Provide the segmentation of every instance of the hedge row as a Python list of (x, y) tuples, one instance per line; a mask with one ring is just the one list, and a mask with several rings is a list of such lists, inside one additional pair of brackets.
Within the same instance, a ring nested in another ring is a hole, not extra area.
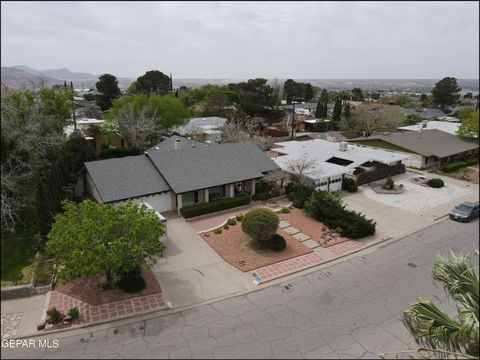
[(376, 223), (372, 220), (368, 219), (362, 214), (358, 212), (347, 210), (341, 201), (335, 194), (322, 191), (317, 191), (311, 199), (305, 202), (305, 211), (314, 219), (323, 223), (330, 228), (333, 229), (342, 236), (354, 239), (360, 238), (371, 235), (375, 233)]
[(276, 197), (280, 195), (280, 193), (278, 189), (273, 189), (269, 191), (257, 192), (252, 197), (253, 200), (265, 201), (271, 198)]
[(195, 205), (190, 206), (180, 209), (181, 214), (185, 218), (189, 218), (202, 215), (224, 210), (244, 205), (250, 204), (250, 197), (247, 195), (241, 195), (236, 197), (230, 198), (226, 198), (218, 200), (202, 203)]
[(477, 164), (479, 162), (479, 158), (474, 158), (463, 161), (450, 163), (445, 165), (440, 168), (441, 171), (449, 173), (464, 167)]

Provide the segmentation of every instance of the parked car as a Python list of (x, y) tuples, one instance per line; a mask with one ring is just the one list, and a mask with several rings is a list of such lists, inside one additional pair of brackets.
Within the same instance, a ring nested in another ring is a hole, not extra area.
[(479, 202), (474, 203), (472, 202), (466, 202), (457, 206), (453, 209), (449, 215), (450, 219), (463, 222), (469, 222), (474, 218), (479, 216)]

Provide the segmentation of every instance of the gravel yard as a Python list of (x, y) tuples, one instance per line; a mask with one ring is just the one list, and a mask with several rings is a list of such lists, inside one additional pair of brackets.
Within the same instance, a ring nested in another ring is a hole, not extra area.
[[(395, 185), (403, 184), (405, 189), (404, 194), (378, 194), (366, 185), (358, 188), (366, 197), (390, 206), (394, 206), (405, 210), (420, 214), (433, 208), (470, 194), (469, 190), (461, 188), (446, 181), (444, 187), (436, 189), (415, 184), (409, 181), (410, 177), (419, 176), (411, 173), (407, 173), (402, 175), (394, 177)], [(433, 174), (428, 177), (435, 177)]]
[(221, 234), (217, 234), (210, 232), (201, 234), (202, 238), (223, 258), (229, 263), (240, 270), (245, 272), (292, 258), (312, 252), (312, 250), (279, 228), (277, 233), (285, 238), (287, 245), (284, 251), (279, 252), (275, 252), (271, 250), (257, 250), (251, 238), (242, 231), (240, 221), (237, 224), (232, 226), (227, 230), (223, 230)]

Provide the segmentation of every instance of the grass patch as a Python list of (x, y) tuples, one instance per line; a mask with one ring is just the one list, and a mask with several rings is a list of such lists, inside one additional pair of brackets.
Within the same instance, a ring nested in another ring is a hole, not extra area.
[(1, 277), (2, 285), (12, 285), (25, 284), (30, 282), (32, 273), (32, 266), (34, 261), (35, 253), (33, 246), (33, 239), (38, 230), (35, 222), (34, 209), (28, 209), (20, 212), (20, 220), (17, 224), (15, 232), (1, 231)]

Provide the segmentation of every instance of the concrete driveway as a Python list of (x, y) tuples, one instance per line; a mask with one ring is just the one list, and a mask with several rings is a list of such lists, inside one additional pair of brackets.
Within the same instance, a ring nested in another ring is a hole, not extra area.
[(166, 241), (167, 247), (162, 257), (157, 257), (158, 262), (154, 266), (153, 270), (165, 292), (167, 300), (176, 308), (203, 302), (244, 291), (255, 287), (250, 278), (227, 263), (197, 234), (190, 224), (180, 217), (167, 220), (167, 237)]
[[(397, 237), (409, 234), (428, 225), (432, 224), (432, 220), (394, 206), (390, 206), (380, 202), (368, 198), (360, 189), (357, 193), (344, 193), (342, 198), (348, 209), (358, 211), (365, 215), (366, 217), (377, 221), (376, 234), (377, 239), (384, 239), (392, 237)], [(388, 196), (396, 196), (394, 195), (385, 195)]]

